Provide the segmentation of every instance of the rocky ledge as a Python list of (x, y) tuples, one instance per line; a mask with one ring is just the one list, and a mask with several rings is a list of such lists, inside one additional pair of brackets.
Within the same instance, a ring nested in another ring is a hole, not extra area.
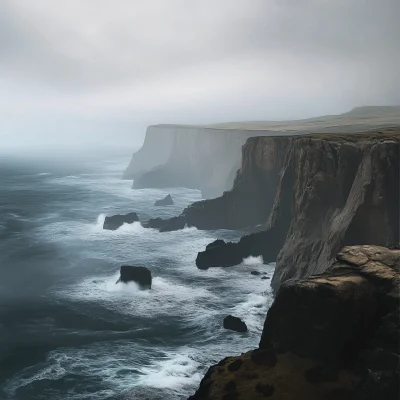
[(267, 398), (285, 400), (394, 400), (399, 398), (399, 370), (400, 345), (399, 340), (400, 328), (399, 319), (400, 251), (376, 246), (353, 246), (344, 248), (338, 255), (335, 262), (322, 274), (296, 281), (288, 281), (281, 286), (269, 311), (265, 322), (259, 348), (236, 357), (228, 357), (209, 369), (202, 381), (198, 390), (189, 400), (255, 400)]

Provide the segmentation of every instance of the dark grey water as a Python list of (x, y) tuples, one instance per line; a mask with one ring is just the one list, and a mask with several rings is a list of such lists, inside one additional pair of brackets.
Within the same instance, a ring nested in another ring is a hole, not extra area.
[[(109, 159), (91, 159), (84, 161), (64, 162), (58, 158), (26, 161), (10, 158), (0, 160), (0, 399), (151, 399), (184, 399), (193, 393), (208, 365), (229, 354), (240, 353), (257, 345), (271, 295), (269, 282), (249, 273), (255, 269), (273, 274), (273, 266), (262, 265), (258, 259), (251, 259), (234, 268), (199, 271), (195, 265), (196, 254), (215, 238), (237, 239), (241, 233), (225, 231), (204, 232), (191, 228), (176, 232), (164, 233), (142, 228), (139, 222), (112, 232), (102, 230), (103, 215), (136, 210), (142, 220), (152, 217), (177, 215), (191, 202), (201, 199), (198, 191), (181, 188), (166, 190), (131, 190), (131, 182), (119, 179), (130, 158), (116, 156)], [(144, 265), (151, 269), (154, 277), (153, 290), (140, 292), (135, 285), (115, 284), (120, 264)], [(251, 331), (245, 335), (222, 330), (222, 319), (230, 313), (243, 317)], [(153, 202), (171, 192), (176, 205), (166, 208), (154, 208)]]

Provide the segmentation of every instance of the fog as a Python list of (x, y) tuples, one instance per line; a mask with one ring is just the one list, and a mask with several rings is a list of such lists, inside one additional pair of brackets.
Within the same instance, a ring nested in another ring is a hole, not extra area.
[(271, 120), (294, 119), (343, 112), (360, 105), (400, 105), (400, 25), (398, 19), (400, 4), (399, 0), (335, 0), (205, 0), (197, 3), (184, 0), (149, 0), (145, 2), (126, 0), (71, 0), (67, 2), (55, 2), (51, 0), (3, 0), (0, 5), (0, 149), (36, 150), (57, 149), (64, 151), (79, 148), (120, 148), (128, 152), (141, 145), (146, 125), (161, 123), (203, 124), (239, 120)]

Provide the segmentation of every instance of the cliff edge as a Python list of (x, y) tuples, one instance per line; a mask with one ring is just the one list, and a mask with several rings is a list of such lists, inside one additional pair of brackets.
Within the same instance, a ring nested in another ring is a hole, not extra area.
[(394, 400), (399, 398), (400, 346), (399, 340), (400, 328), (399, 320), (400, 251), (376, 246), (355, 246), (344, 248), (337, 256), (336, 260), (323, 274), (312, 276), (304, 280), (287, 282), (280, 287), (275, 300), (267, 314), (259, 347), (254, 350), (239, 356), (228, 357), (209, 369), (201, 382), (198, 391), (188, 400), (257, 400), (267, 398), (283, 400)]
[(347, 113), (295, 121), (265, 122), (261, 121), (253, 122), (240, 122), (202, 126), (176, 125), (156, 125), (148, 127), (143, 147), (133, 155), (131, 162), (124, 174), (124, 179), (134, 179), (134, 188), (146, 188), (150, 187), (163, 188), (178, 186), (199, 189), (202, 193), (204, 198), (215, 198), (231, 188), (241, 161), (241, 148), (249, 137), (303, 135), (312, 132), (324, 132), (328, 133), (349, 132), (368, 130), (400, 124), (400, 107), (361, 107)]
[[(259, 213), (258, 223), (266, 223), (266, 231), (245, 236), (237, 243), (226, 243), (222, 241), (209, 246), (197, 256), (197, 264), (199, 268), (236, 265), (243, 257), (263, 255), (265, 261), (277, 261), (276, 268), (272, 284), (276, 290), (281, 283), (291, 279), (298, 279), (322, 272), (330, 265), (340, 248), (347, 245), (370, 244), (387, 246), (399, 242), (400, 166), (400, 127), (396, 127), (355, 134), (315, 135), (287, 138), (274, 138), (287, 152), (278, 174), (275, 169), (271, 177), (268, 169), (263, 170), (266, 175), (254, 185), (255, 189), (247, 193), (247, 197), (258, 196), (264, 187), (273, 190), (268, 199), (264, 197), (265, 210), (271, 209), (270, 215)], [(271, 138), (250, 138), (246, 145), (254, 150), (246, 156), (257, 161), (257, 153), (264, 145), (269, 146)], [(208, 219), (208, 211), (218, 199), (203, 203), (203, 216)], [(238, 211), (231, 207), (229, 201), (219, 207), (227, 214)], [(275, 188), (263, 182), (273, 181), (278, 177)], [(253, 209), (253, 202), (249, 199), (249, 206)], [(252, 176), (248, 182), (255, 182)], [(203, 217), (197, 215), (199, 221)], [(243, 177), (248, 175), (243, 171)]]

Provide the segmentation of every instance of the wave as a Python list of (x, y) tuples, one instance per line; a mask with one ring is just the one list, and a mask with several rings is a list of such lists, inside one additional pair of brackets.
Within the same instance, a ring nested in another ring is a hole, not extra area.
[(243, 259), (243, 264), (246, 265), (259, 265), (263, 264), (263, 257), (261, 256), (256, 257), (252, 256), (250, 256), (248, 257)]

